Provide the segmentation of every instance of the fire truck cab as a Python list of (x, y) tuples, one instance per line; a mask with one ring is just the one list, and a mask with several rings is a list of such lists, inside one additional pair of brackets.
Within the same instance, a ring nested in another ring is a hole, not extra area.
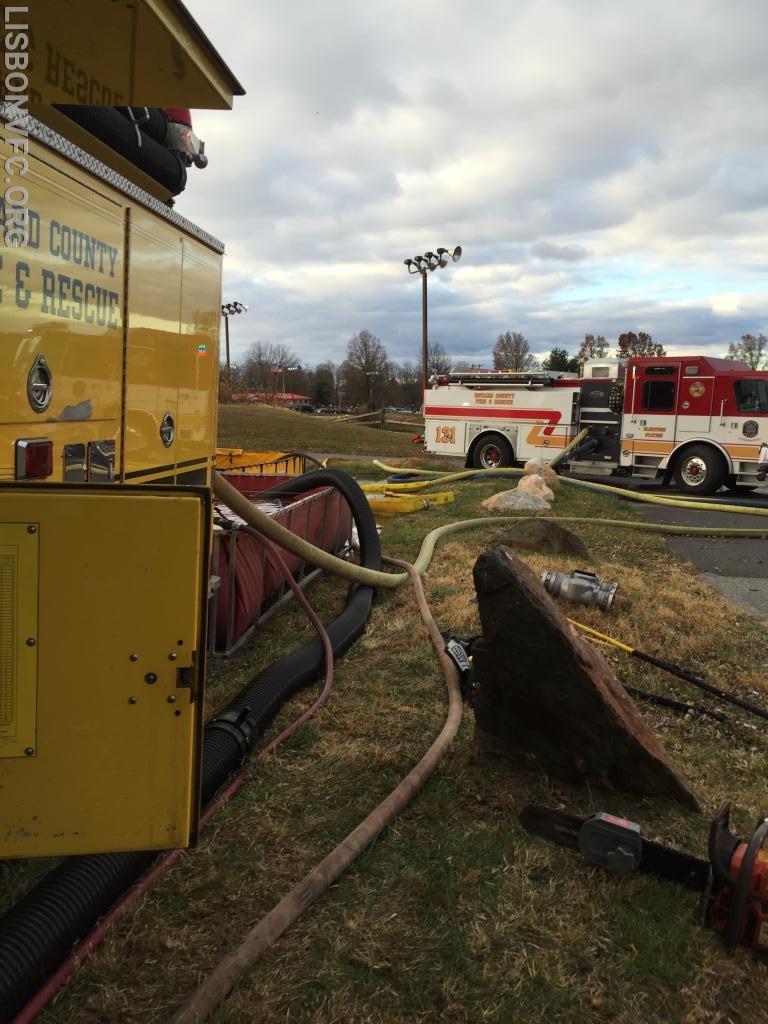
[(680, 491), (709, 495), (724, 485), (759, 485), (768, 470), (768, 373), (752, 370), (743, 362), (701, 356), (591, 360), (585, 364), (583, 377), (553, 371), (452, 373), (438, 379), (437, 385), (425, 392), (425, 450), (435, 454), (466, 455), (468, 465), (480, 468), (507, 466), (537, 457), (547, 460), (585, 428), (590, 432), (570, 458), (570, 472), (586, 475), (628, 474), (675, 484)]

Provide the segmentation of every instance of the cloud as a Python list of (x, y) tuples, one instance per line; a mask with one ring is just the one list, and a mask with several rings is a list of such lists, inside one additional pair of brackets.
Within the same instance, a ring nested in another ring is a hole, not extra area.
[(558, 245), (544, 241), (540, 241), (531, 246), (531, 253), (536, 259), (543, 260), (577, 262), (589, 257), (590, 251), (583, 246), (573, 245)]
[(232, 0), (188, 0), (193, 13), (248, 90), (232, 112), (195, 112), (195, 129), (206, 141), (210, 164), (204, 172), (193, 171), (177, 209), (226, 241), (225, 294), (250, 303), (249, 315), (238, 319), (235, 352), (257, 338), (288, 344), (307, 362), (342, 358), (347, 338), (364, 326), (382, 338), (394, 359), (416, 358), (421, 334), (419, 281), (408, 275), (401, 261), (425, 250), (462, 244), (464, 256), (429, 278), (430, 335), (454, 354), (486, 361), (498, 332), (522, 329), (538, 352), (556, 345), (573, 349), (587, 331), (614, 337), (623, 329), (647, 329), (669, 347), (726, 351), (729, 339), (768, 328), (768, 120), (759, 116), (768, 88), (768, 70), (763, 54), (768, 12), (761, 0), (683, 0), (675, 5), (655, 0), (634, 6), (602, 0), (576, 5), (568, 0), (485, 0), (481, 10), (443, 0), (317, 3)]

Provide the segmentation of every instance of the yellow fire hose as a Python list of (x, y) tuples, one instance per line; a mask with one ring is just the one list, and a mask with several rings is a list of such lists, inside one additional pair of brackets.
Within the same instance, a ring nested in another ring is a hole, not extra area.
[[(331, 554), (292, 533), (256, 506), (216, 472), (214, 480), (214, 493), (234, 512), (250, 525), (284, 548), (308, 563), (350, 581), (370, 586), (392, 589), (402, 586), (409, 580), (407, 573), (388, 573), (363, 567)], [(433, 530), (424, 537), (419, 554), (414, 564), (420, 574), (425, 572), (430, 563), (438, 541), (449, 535), (473, 529), (487, 529), (517, 523), (531, 516), (489, 516), (446, 524)], [(608, 526), (668, 535), (723, 537), (768, 538), (768, 527), (757, 529), (740, 529), (676, 526), (624, 520), (597, 520)], [(576, 517), (536, 516), (532, 518), (561, 523), (578, 523), (595, 525), (596, 519), (588, 517)], [(738, 508), (738, 512), (754, 514), (759, 510)]]
[[(610, 485), (576, 479), (572, 477), (558, 477), (562, 484), (608, 493), (628, 501), (679, 508), (763, 516), (768, 516), (768, 508), (758, 508), (720, 503), (708, 502), (700, 498), (670, 498), (658, 495), (641, 494)], [(524, 470), (513, 468), (490, 470), (471, 470), (453, 474), (439, 475), (433, 479), (411, 483), (386, 483), (386, 489), (403, 493), (479, 477), (486, 473), (495, 477), (503, 476), (516, 477), (525, 475)], [(375, 460), (374, 465), (387, 472), (394, 473), (404, 472), (402, 468), (390, 466)]]
[[(495, 477), (504, 476), (514, 477), (524, 475), (524, 471), (516, 468), (498, 468), (494, 469), (473, 469), (445, 475), (442, 471), (428, 470), (414, 470), (418, 475), (439, 478), (431, 481), (418, 481), (413, 483), (389, 484), (389, 489), (405, 490), (410, 489), (416, 490), (426, 487), (438, 482), (443, 483), (463, 480), (473, 478), (487, 474)], [(587, 436), (589, 430), (586, 428), (581, 431), (559, 452), (549, 461), (548, 466), (554, 467)], [(403, 473), (403, 468), (393, 467), (374, 459), (373, 465), (389, 473)]]

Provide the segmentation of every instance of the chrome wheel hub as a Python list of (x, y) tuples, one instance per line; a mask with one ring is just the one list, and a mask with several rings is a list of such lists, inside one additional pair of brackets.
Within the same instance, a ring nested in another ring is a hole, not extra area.
[(501, 454), (496, 446), (487, 446), (481, 454), (481, 461), (485, 469), (486, 468), (496, 468), (501, 461)]
[(684, 460), (681, 472), (682, 478), (687, 485), (696, 487), (703, 484), (707, 476), (707, 466), (703, 459), (697, 456)]

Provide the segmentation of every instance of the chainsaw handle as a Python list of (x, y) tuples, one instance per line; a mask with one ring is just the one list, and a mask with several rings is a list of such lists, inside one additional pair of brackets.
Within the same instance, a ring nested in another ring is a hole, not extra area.
[(764, 818), (757, 826), (750, 840), (744, 855), (731, 899), (725, 938), (726, 952), (731, 953), (739, 943), (747, 899), (747, 895), (757, 854), (762, 847), (768, 832), (768, 818)]
[(741, 840), (730, 832), (729, 821), (732, 804), (728, 801), (720, 806), (712, 822), (709, 833), (708, 852), (713, 878), (717, 886), (732, 885), (733, 881), (730, 875), (730, 865), (733, 853)]

